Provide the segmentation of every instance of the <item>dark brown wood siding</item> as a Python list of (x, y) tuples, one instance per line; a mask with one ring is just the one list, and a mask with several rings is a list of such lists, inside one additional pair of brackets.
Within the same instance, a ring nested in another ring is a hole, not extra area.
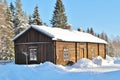
[(47, 36), (44, 34), (40, 32), (38, 32), (38, 31), (31, 28), (32, 29), (30, 29), (24, 33), (13, 42), (17, 43), (21, 43), (32, 42), (51, 42), (52, 40), (52, 38), (48, 36)]
[[(55, 59), (54, 61), (55, 57), (54, 59), (55, 55), (54, 57), (55, 53), (54, 55), (54, 41), (53, 43), (52, 38), (40, 32), (38, 32), (38, 31), (31, 28), (13, 42), (15, 42), (15, 62), (19, 64), (24, 64), (26, 63), (26, 59), (24, 54), (21, 53), (24, 51), (26, 51), (28, 55), (28, 63), (39, 63), (47, 61), (50, 61), (54, 63)], [(29, 57), (30, 53), (30, 47), (36, 47), (37, 51), (37, 61), (30, 61), (30, 55)]]

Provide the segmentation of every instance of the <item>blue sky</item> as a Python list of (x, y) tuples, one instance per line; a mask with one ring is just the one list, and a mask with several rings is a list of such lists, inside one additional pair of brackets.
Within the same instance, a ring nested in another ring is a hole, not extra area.
[[(76, 29), (80, 27), (84, 30), (85, 30), (92, 27), (96, 33), (106, 32), (105, 33), (110, 37), (117, 36), (115, 35), (120, 35), (120, 4), (120, 0), (62, 0), (64, 5), (66, 14), (68, 19), (68, 24), (71, 24), (73, 27), (73, 29)], [(21, 0), (22, 4), (22, 7), (24, 11), (28, 14), (33, 14), (34, 9), (35, 5), (38, 5), (39, 7), (40, 17), (42, 20), (42, 21), (46, 23), (50, 26), (51, 26), (50, 21), (51, 20), (55, 5), (56, 1), (57, 0)], [(9, 2), (13, 1), (12, 2), (14, 3), (14, 0), (6, 0)]]

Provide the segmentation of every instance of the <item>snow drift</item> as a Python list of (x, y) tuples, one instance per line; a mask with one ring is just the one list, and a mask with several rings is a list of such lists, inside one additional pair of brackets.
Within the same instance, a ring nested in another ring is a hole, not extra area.
[[(12, 62), (12, 63), (2, 65), (4, 64), (1, 64), (0, 66), (0, 72), (1, 72), (0, 76), (0, 80), (119, 80), (120, 68), (120, 64), (115, 64), (114, 61), (115, 60), (119, 62), (119, 60), (117, 59), (112, 59), (112, 61), (109, 57), (107, 60), (102, 59), (101, 57), (97, 57), (92, 60), (86, 59), (85, 58), (81, 59), (75, 64), (72, 66), (68, 66), (56, 65), (50, 62), (40, 63), (42, 64), (26, 65), (17, 65)], [(114, 63), (111, 63), (112, 62)]]
[(84, 58), (79, 60), (78, 59), (77, 63), (74, 64), (73, 67), (78, 68), (86, 68), (90, 67), (94, 67), (98, 66), (91, 61), (91, 60)]

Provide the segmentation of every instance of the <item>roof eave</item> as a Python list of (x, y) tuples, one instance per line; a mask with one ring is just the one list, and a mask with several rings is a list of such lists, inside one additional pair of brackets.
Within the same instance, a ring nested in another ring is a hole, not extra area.
[(27, 26), (29, 27), (27, 28), (18, 34), (13, 38), (13, 42), (14, 41), (27, 31), (31, 28), (31, 26)]
[(38, 31), (39, 32), (41, 32), (51, 38), (55, 38), (54, 37), (53, 35), (49, 33), (48, 35), (47, 32), (41, 30), (37, 30), (34, 26), (33, 28), (33, 25), (29, 25), (28, 28), (27, 28), (18, 34), (13, 38), (13, 42), (14, 41), (27, 31), (32, 28)]

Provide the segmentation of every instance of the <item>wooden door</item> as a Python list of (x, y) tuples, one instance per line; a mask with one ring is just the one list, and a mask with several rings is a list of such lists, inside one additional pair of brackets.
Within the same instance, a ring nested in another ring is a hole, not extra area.
[(84, 48), (80, 48), (78, 53), (77, 54), (77, 60), (84, 58), (87, 58), (87, 56), (86, 52)]
[(80, 51), (80, 58), (84, 58), (85, 56), (84, 52), (84, 48), (81, 48)]

